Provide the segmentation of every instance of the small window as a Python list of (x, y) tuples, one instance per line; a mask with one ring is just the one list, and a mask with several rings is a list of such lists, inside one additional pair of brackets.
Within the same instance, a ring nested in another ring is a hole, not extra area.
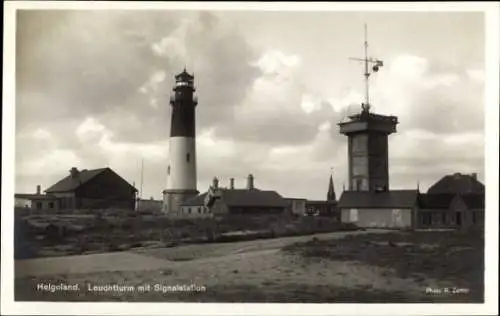
[(170, 173), (171, 169), (170, 164), (167, 169), (167, 174), (170, 175)]
[(186, 155), (186, 161), (189, 162), (190, 160), (190, 155), (188, 152)]
[(36, 204), (36, 208), (38, 209), (42, 209), (42, 203), (41, 202), (37, 202)]
[(54, 209), (54, 202), (49, 202), (49, 207), (50, 209)]
[(198, 213), (201, 214), (202, 213), (202, 209), (200, 206), (198, 209)]
[(431, 225), (432, 220), (431, 216), (433, 215), (430, 213), (423, 213), (422, 220), (422, 224), (427, 226), (430, 225)]
[(191, 208), (188, 208), (188, 213), (191, 214)]

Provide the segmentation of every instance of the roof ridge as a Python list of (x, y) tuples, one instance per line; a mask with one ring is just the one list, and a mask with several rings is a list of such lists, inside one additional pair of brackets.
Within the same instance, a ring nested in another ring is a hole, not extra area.
[(43, 192), (49, 193), (54, 192), (65, 192), (74, 190), (81, 185), (83, 185), (103, 172), (109, 170), (116, 174), (119, 177), (126, 181), (109, 167), (102, 168), (92, 169), (90, 170), (86, 169), (78, 170), (78, 179), (74, 179), (71, 175), (67, 175), (55, 183)]

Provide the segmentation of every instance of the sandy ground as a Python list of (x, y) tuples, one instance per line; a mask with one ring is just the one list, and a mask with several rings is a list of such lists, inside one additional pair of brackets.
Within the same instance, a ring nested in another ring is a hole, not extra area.
[[(192, 245), (161, 249), (145, 249), (132, 252), (123, 252), (77, 256), (20, 260), (16, 262), (16, 299), (25, 300), (93, 300), (186, 301), (237, 301), (243, 297), (243, 301), (265, 301), (272, 297), (279, 301), (288, 299), (296, 301), (315, 301), (310, 297), (322, 291), (322, 297), (330, 297), (334, 300), (340, 293), (346, 301), (350, 294), (359, 291), (378, 293), (388, 293), (388, 297), (418, 298), (425, 297), (426, 288), (441, 288), (453, 285), (426, 278), (400, 278), (390, 269), (377, 267), (350, 261), (335, 261), (319, 259), (311, 260), (281, 251), (282, 247), (300, 241), (312, 240), (313, 236), (299, 236), (266, 240), (260, 240), (230, 243)], [(61, 284), (79, 284), (78, 292), (36, 290), (39, 283)], [(119, 290), (112, 290), (97, 293), (88, 289), (96, 285), (113, 285), (115, 284), (132, 286), (135, 290), (125, 293)], [(194, 291), (181, 293), (164, 292), (166, 286), (193, 285), (202, 293)], [(346, 232), (314, 235), (320, 239), (336, 239), (352, 234), (359, 234), (365, 232)], [(143, 292), (136, 290), (143, 285), (152, 287)], [(352, 301), (363, 301), (354, 297)]]

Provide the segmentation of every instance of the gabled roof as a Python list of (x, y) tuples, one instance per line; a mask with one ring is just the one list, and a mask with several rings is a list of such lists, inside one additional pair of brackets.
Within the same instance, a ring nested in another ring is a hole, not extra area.
[(485, 207), (485, 195), (484, 193), (482, 194), (467, 194), (461, 195), (461, 197), (465, 204), (471, 209), (484, 209)]
[(395, 191), (377, 192), (349, 191), (343, 192), (338, 203), (338, 208), (411, 208), (417, 205), (418, 191), (416, 190), (393, 190)]
[(15, 198), (26, 199), (30, 199), (35, 197), (42, 196), (39, 194), (29, 194), (19, 193), (15, 193)]
[(336, 205), (337, 203), (337, 201), (328, 200), (324, 201), (320, 200), (306, 200), (306, 205)]
[(482, 194), (419, 194), (419, 207), (423, 209), (449, 209), (454, 198), (457, 197), (461, 198), (468, 208), (473, 209), (484, 209), (485, 197), (484, 193)]
[(27, 194), (17, 193), (19, 194), (15, 194), (15, 198), (31, 200), (52, 200), (57, 199), (59, 198), (52, 195), (33, 194)]
[[(286, 207), (290, 204), (280, 195), (274, 191), (268, 191), (256, 189), (219, 189), (223, 203), (230, 207)], [(207, 193), (203, 193), (184, 202), (181, 206), (200, 206), (204, 205), (204, 200)]]
[[(44, 191), (47, 193), (62, 192), (71, 192), (73, 191), (82, 185), (88, 182), (97, 176), (104, 172), (108, 170), (112, 172), (124, 181), (128, 183), (127, 181), (122, 178), (111, 169), (109, 167), (103, 168), (90, 170), (86, 170), (86, 169), (79, 171), (77, 177), (73, 178), (69, 175), (59, 181)], [(133, 186), (129, 184), (131, 187)]]
[(425, 209), (448, 209), (456, 195), (457, 194), (451, 194), (447, 193), (443, 194), (430, 194), (420, 194), (418, 200), (420, 208)]
[(452, 175), (447, 175), (442, 178), (434, 184), (428, 189), (427, 193), (433, 194), (437, 194), (452, 193), (457, 194), (484, 193), (485, 188), (483, 184), (477, 180), (475, 176), (467, 174), (456, 173)]
[(48, 193), (53, 192), (69, 192), (73, 191), (80, 186), (89, 181), (109, 168), (99, 168), (101, 169), (87, 170), (83, 170), (79, 171), (77, 177), (73, 178), (69, 175), (59, 181), (44, 191)]
[(290, 201), (296, 200), (307, 201), (307, 199), (305, 198), (297, 198), (283, 197), (285, 200)]

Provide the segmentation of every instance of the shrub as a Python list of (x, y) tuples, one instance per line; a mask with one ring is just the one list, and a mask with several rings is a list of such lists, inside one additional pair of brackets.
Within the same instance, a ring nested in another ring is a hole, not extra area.
[(115, 244), (116, 243), (112, 243), (108, 245), (107, 250), (111, 252), (119, 251), (120, 249), (119, 245)]
[(340, 223), (338, 230), (341, 231), (353, 231), (361, 229), (356, 225), (353, 223)]
[(129, 244), (129, 249), (132, 248), (137, 248), (142, 246), (142, 242), (136, 242), (132, 243), (130, 246)]

